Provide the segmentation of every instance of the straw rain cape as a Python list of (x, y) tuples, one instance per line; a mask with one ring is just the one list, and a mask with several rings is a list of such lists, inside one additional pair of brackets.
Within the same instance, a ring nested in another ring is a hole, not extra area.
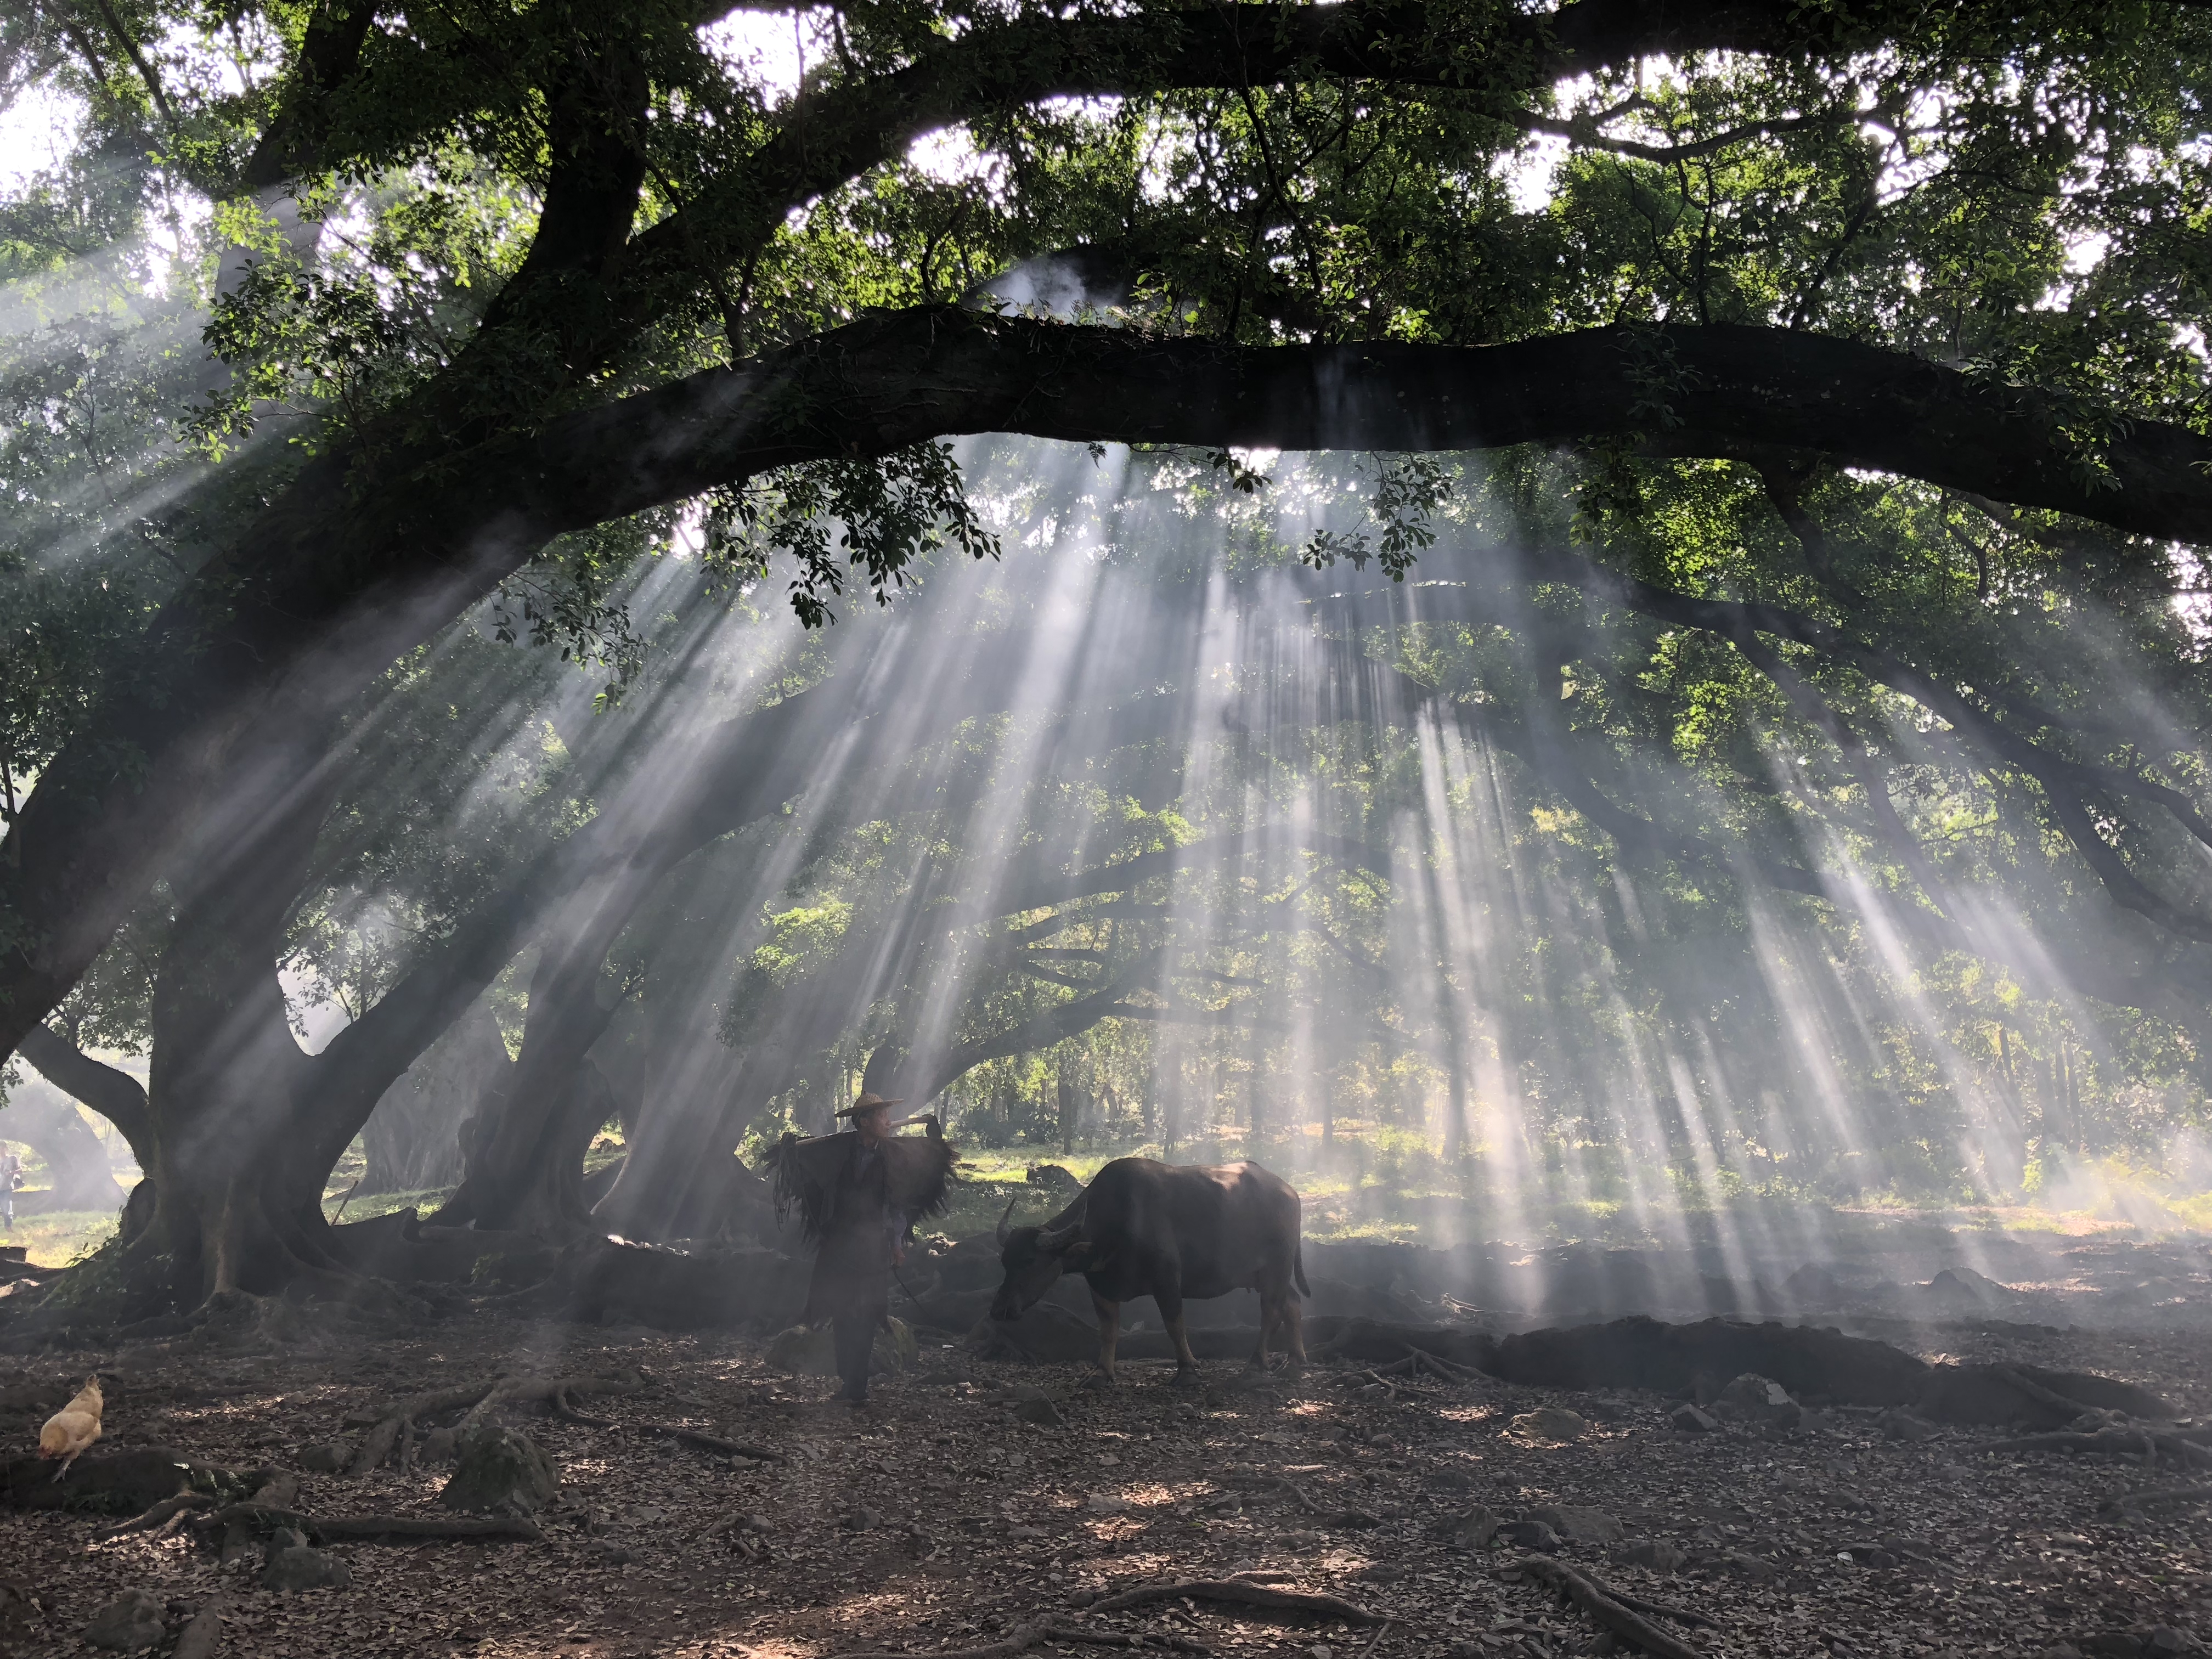
[[(787, 1131), (763, 1162), (773, 1169), (777, 1219), (781, 1224), (796, 1206), (805, 1241), (816, 1243), (835, 1224), (837, 1179), (846, 1166), (853, 1139), (851, 1132), (808, 1138)], [(927, 1132), (923, 1137), (891, 1136), (878, 1145), (885, 1171), (885, 1195), (889, 1206), (916, 1220), (941, 1214), (948, 1206), (947, 1186), (957, 1153), (944, 1137), (937, 1117), (922, 1118)]]

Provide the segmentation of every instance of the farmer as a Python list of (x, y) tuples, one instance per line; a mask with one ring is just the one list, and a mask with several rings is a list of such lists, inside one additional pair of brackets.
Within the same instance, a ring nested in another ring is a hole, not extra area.
[(922, 1117), (926, 1135), (895, 1137), (889, 1109), (902, 1103), (866, 1092), (836, 1115), (852, 1123), (850, 1130), (817, 1138), (787, 1133), (763, 1161), (774, 1174), (779, 1223), (797, 1206), (804, 1238), (819, 1247), (802, 1322), (815, 1328), (826, 1321), (832, 1327), (837, 1370), (843, 1384), (839, 1397), (858, 1407), (867, 1402), (868, 1376), (875, 1333), (888, 1322), (889, 1276), (902, 1261), (915, 1220), (944, 1212), (955, 1154), (934, 1115)]
[(832, 1326), (837, 1370), (843, 1385), (839, 1397), (857, 1407), (867, 1401), (869, 1372), (875, 1334), (889, 1319), (889, 1273), (903, 1262), (915, 1216), (896, 1206), (890, 1193), (889, 1141), (893, 1127), (889, 1109), (903, 1103), (865, 1092), (836, 1115), (850, 1121), (851, 1129), (831, 1138), (844, 1146), (842, 1164), (831, 1164), (833, 1172), (804, 1322), (816, 1327), (826, 1318)]

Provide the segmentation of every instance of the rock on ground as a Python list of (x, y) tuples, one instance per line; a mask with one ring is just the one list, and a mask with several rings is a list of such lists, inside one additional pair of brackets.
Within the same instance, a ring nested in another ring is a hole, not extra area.
[(520, 1431), (504, 1425), (478, 1429), (461, 1441), (458, 1468), (440, 1495), (441, 1504), (455, 1510), (527, 1514), (541, 1508), (553, 1498), (559, 1486), (559, 1476), (542, 1450)]
[(136, 1653), (157, 1646), (167, 1637), (163, 1604), (148, 1591), (135, 1588), (125, 1590), (102, 1607), (82, 1632), (85, 1642), (96, 1649), (119, 1653)]
[(300, 1544), (270, 1551), (260, 1580), (264, 1588), (283, 1593), (295, 1593), (312, 1589), (350, 1587), (353, 1577), (346, 1562), (341, 1558)]

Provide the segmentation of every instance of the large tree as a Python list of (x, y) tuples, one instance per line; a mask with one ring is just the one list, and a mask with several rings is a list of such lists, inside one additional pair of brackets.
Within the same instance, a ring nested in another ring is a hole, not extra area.
[[(563, 1098), (604, 1017), (608, 949), (673, 860), (785, 787), (738, 742), (729, 775), (645, 834), (621, 813), (516, 866), (311, 1066), (287, 1048), (275, 977), (368, 693), (459, 616), (621, 657), (617, 585), (641, 552), (679, 533), (740, 583), (790, 555), (800, 615), (816, 622), (842, 582), (893, 584), (932, 542), (988, 546), (941, 438), (1003, 431), (1090, 445), (1192, 446), (1230, 504), (1283, 490), (1249, 450), (1393, 452), (1348, 482), (1364, 509), (1276, 554), (1402, 569), (1439, 534), (1479, 563), (1457, 608), (1391, 611), (1389, 644), (1346, 602), (1346, 684), (1377, 686), (1362, 653), (1408, 652), (1362, 716), (1409, 729), (1440, 699), (1636, 855), (1729, 868), (1825, 900), (1850, 889), (1747, 749), (1755, 728), (1798, 734), (1836, 764), (1816, 817), (1896, 866), (1899, 925), (1940, 945), (2019, 954), (1972, 902), (1914, 787), (1941, 766), (1980, 778), (2011, 834), (2046, 830), (2122, 911), (2105, 991), (2199, 1006), (2206, 903), (2194, 544), (2212, 524), (2203, 359), (2203, 12), (2188, 5), (1864, 5), (1146, 7), (1131, 12), (920, 5), (828, 14), (805, 70), (780, 86), (753, 69), (732, 21), (673, 3), (428, 12), (363, 1), (240, 14), (255, 73), (234, 94), (194, 56), (198, 13), (125, 0), (33, 45), (89, 111), (77, 171), (9, 204), (6, 258), (24, 293), (50, 295), (180, 190), (220, 204), (200, 257), (134, 291), (157, 362), (196, 390), (128, 455), (111, 412), (161, 380), (25, 331), (9, 404), (27, 471), (0, 783), (0, 1037), (19, 1045), (155, 893), (174, 921), (152, 988), (156, 1159), (216, 1282), (272, 1238), (319, 1268), (311, 1194), (384, 1085), (557, 913), (530, 1009), (533, 1103)], [(567, 1210), (581, 1116), (548, 1142), (527, 1115), (500, 1128), (516, 1190), (487, 1214)], [(1651, 773), (1620, 763), (1640, 743), (1698, 759), (1755, 853), (1669, 820)], [(1444, 998), (1432, 1046), (1457, 1080), (1473, 1035)], [(2160, 699), (2170, 722), (2133, 730), (2105, 713)], [(194, 296), (212, 305), (203, 362), (183, 326)], [(1403, 456), (1504, 451), (1492, 471)], [(1519, 641), (1510, 665), (1485, 657), (1489, 626)], [(2082, 908), (2062, 872), (2046, 910)], [(344, 1109), (302, 1111), (340, 1078)]]

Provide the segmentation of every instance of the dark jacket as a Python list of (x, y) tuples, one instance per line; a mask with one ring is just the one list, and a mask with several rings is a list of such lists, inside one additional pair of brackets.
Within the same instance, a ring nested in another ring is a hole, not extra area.
[(819, 1247), (803, 1322), (811, 1326), (836, 1317), (865, 1316), (879, 1324), (888, 1315), (889, 1273), (895, 1245), (910, 1234), (912, 1218), (892, 1206), (888, 1191), (888, 1159), (880, 1150), (870, 1151), (857, 1133), (847, 1131), (830, 1139), (847, 1144), (829, 1186)]
[(889, 1275), (894, 1245), (909, 1236), (915, 1219), (942, 1211), (954, 1153), (931, 1118), (926, 1137), (890, 1137), (870, 1152), (854, 1130), (810, 1139), (787, 1134), (765, 1161), (775, 1170), (779, 1206), (798, 1205), (805, 1237), (818, 1242), (818, 1252), (803, 1322), (812, 1326), (831, 1318), (862, 1316), (880, 1322), (888, 1313)]

